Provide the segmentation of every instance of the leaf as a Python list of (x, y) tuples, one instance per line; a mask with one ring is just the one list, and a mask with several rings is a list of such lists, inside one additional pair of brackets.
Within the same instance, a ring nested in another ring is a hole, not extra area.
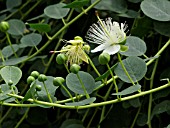
[(80, 106), (92, 103), (97, 99), (94, 97), (92, 97), (90, 98), (76, 102), (69, 103), (65, 103), (65, 105), (70, 106)]
[(5, 84), (1, 84), (0, 86), (2, 91), (2, 93), (0, 93), (0, 101), (3, 101), (10, 98), (11, 97), (6, 94), (9, 94), (13, 91), (9, 89), (11, 88), (9, 86)]
[(62, 8), (67, 5), (63, 3), (60, 3), (58, 4), (47, 6), (44, 10), (44, 12), (48, 17), (56, 19), (60, 19), (66, 16), (68, 13), (70, 9), (68, 8)]
[(161, 114), (162, 113), (170, 110), (170, 101), (169, 100), (165, 100), (160, 103), (154, 106), (151, 116), (152, 119), (154, 115)]
[[(100, 76), (95, 79), (96, 80), (98, 81), (106, 78), (110, 75), (110, 71), (108, 70)], [(110, 67), (111, 71), (113, 71), (115, 67), (116, 67), (118, 63), (114, 64), (111, 68)]]
[[(69, 89), (74, 92), (78, 94), (82, 94), (85, 95), (84, 91), (80, 82), (76, 74), (72, 73), (69, 73), (66, 78), (66, 84)], [(88, 94), (91, 94), (93, 91), (95, 87), (95, 81), (92, 76), (88, 73), (81, 71), (79, 71), (78, 74), (79, 75), (82, 82), (83, 83)]]
[[(127, 11), (127, 5), (125, 0), (101, 0), (94, 8), (101, 10), (107, 10), (119, 13), (123, 13)], [(91, 0), (91, 3), (94, 3), (95, 1), (96, 0)]]
[(123, 55), (128, 56), (139, 56), (143, 55), (146, 51), (146, 45), (144, 41), (137, 37), (131, 36), (126, 38), (128, 39), (127, 40), (125, 45), (129, 47), (127, 51), (123, 52), (119, 52)]
[(12, 35), (19, 36), (19, 35), (23, 35), (24, 31), (26, 28), (24, 23), (23, 22), (23, 21), (16, 19), (12, 19), (8, 21), (9, 25), (9, 28), (8, 33)]
[(155, 20), (162, 21), (170, 21), (170, 10), (169, 12), (170, 5), (170, 1), (164, 0), (144, 0), (141, 4), (141, 9), (145, 15)]
[[(10, 45), (7, 46), (2, 49), (2, 53), (4, 58), (7, 58), (14, 54)], [(16, 52), (20, 49), (19, 48), (18, 44), (12, 44), (12, 46), (15, 52)]]
[(141, 85), (137, 84), (138, 85), (134, 85), (129, 87), (125, 89), (120, 92), (116, 93), (112, 93), (112, 95), (126, 95), (131, 94), (138, 91), (141, 87)]
[[(47, 80), (45, 82), (47, 89), (53, 101), (57, 100), (56, 99), (54, 96), (57, 88), (58, 88), (58, 86), (54, 86), (53, 83), (53, 79), (55, 78), (51, 76), (47, 76)], [(46, 91), (42, 82), (40, 82), (37, 80), (36, 79), (36, 84), (41, 85), (42, 86), (42, 90), (37, 92), (38, 94), (38, 99), (45, 101), (49, 101), (49, 99), (48, 99)]]
[(24, 97), (21, 101), (22, 104), (23, 102), (28, 100), (29, 98), (33, 98), (35, 94), (36, 89), (35, 91), (36, 86), (36, 82), (34, 80), (31, 84), (29, 89), (26, 93)]
[(170, 28), (170, 22), (162, 22), (154, 21), (154, 30), (162, 35), (170, 37), (170, 30), (169, 32)]
[(68, 119), (64, 121), (60, 127), (61, 128), (84, 128), (82, 122), (82, 121), (74, 119)]
[(17, 58), (12, 58), (7, 60), (1, 63), (5, 66), (14, 65), (15, 65), (20, 63), (24, 61), (27, 57), (28, 56), (25, 56)]
[(18, 83), (21, 78), (22, 74), (22, 70), (21, 72), (20, 68), (13, 66), (7, 66), (3, 67), (0, 71), (0, 73), (6, 84), (8, 85), (9, 80), (12, 80), (13, 84), (12, 85), (14, 86)]
[[(145, 61), (138, 57), (134, 57), (133, 56), (129, 57), (125, 59), (122, 61), (128, 73), (133, 81), (136, 82), (140, 80), (145, 76), (147, 69), (147, 67)], [(120, 63), (119, 61), (119, 63), (115, 69), (114, 71), (117, 76), (123, 81), (129, 83), (131, 83), (129, 79), (125, 73)]]
[(121, 13), (117, 15), (121, 17), (133, 18), (137, 18), (139, 15), (139, 13), (133, 10), (129, 10), (124, 13)]
[(62, 8), (80, 8), (88, 4), (90, 0), (79, 0), (77, 1), (73, 1), (72, 3), (68, 4)]
[(148, 117), (146, 113), (140, 113), (138, 117), (136, 122), (138, 126), (143, 126), (147, 124), (147, 119)]
[(129, 101), (130, 105), (136, 108), (140, 107), (141, 106), (141, 102), (140, 102), (139, 98), (135, 98), (130, 100)]
[(31, 46), (36, 46), (41, 42), (42, 38), (43, 37), (39, 34), (35, 33), (30, 33), (32, 34), (28, 34), (22, 37), (21, 40), (20, 40), (23, 45), (33, 47)]
[(169, 125), (165, 128), (170, 128), (170, 123)]
[(51, 29), (50, 25), (43, 23), (36, 23), (34, 24), (32, 23), (27, 24), (32, 28), (41, 32), (47, 32), (51, 31)]
[(11, 1), (12, 0), (7, 0), (6, 3), (6, 5), (7, 9), (11, 9), (18, 6), (22, 4), (22, 0), (15, 0), (15, 2)]

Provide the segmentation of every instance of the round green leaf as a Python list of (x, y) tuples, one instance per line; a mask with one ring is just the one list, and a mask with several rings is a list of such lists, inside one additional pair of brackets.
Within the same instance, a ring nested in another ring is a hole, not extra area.
[(64, 121), (60, 127), (61, 128), (84, 128), (82, 122), (82, 121), (74, 119), (68, 119)]
[[(147, 67), (145, 61), (138, 57), (134, 57), (132, 56), (130, 57), (129, 57), (122, 61), (127, 71), (134, 82), (136, 82), (140, 80), (145, 76), (147, 69)], [(114, 71), (117, 76), (123, 81), (129, 83), (131, 83), (129, 79), (123, 69), (120, 63), (119, 63), (117, 67), (116, 67)]]
[[(55, 86), (53, 85), (53, 81), (54, 77), (50, 76), (47, 76), (47, 80), (45, 82), (47, 89), (53, 101), (57, 98), (54, 97), (56, 89), (60, 86)], [(38, 94), (38, 99), (40, 99), (44, 101), (49, 101), (49, 99), (48, 99), (46, 91), (42, 82), (40, 82), (37, 80), (36, 79), (36, 84), (41, 85), (42, 86), (42, 90), (37, 92)]]
[(9, 23), (10, 29), (9, 27), (8, 33), (16, 36), (21, 35), (23, 35), (24, 31), (26, 28), (24, 22), (20, 21), (22, 20), (14, 19), (12, 19), (8, 21)]
[[(81, 84), (76, 74), (72, 73), (69, 73), (66, 78), (66, 84), (69, 89), (74, 92), (78, 94), (83, 94), (83, 95), (85, 94)], [(95, 85), (95, 81), (92, 76), (88, 73), (81, 71), (79, 71), (78, 74), (79, 75), (82, 82), (83, 83), (88, 94), (91, 94), (93, 92)]]
[(58, 3), (60, 4), (51, 5), (45, 8), (44, 11), (44, 12), (48, 17), (56, 19), (60, 19), (66, 16), (68, 13), (70, 9), (68, 8), (62, 8), (67, 5), (63, 3)]
[[(127, 11), (127, 5), (125, 0), (103, 0), (99, 2), (94, 8), (101, 10), (107, 10), (119, 13), (123, 13)], [(91, 3), (93, 3), (97, 0), (91, 0)]]
[[(10, 45), (7, 46), (2, 49), (2, 53), (4, 57), (5, 58), (9, 57), (14, 54), (12, 49)], [(19, 46), (17, 44), (13, 44), (12, 46), (15, 52), (17, 52), (19, 50)]]
[(125, 45), (129, 47), (127, 51), (123, 52), (119, 52), (123, 55), (128, 56), (139, 56), (143, 55), (146, 51), (146, 45), (144, 41), (137, 37), (131, 36), (126, 38), (128, 39), (127, 40)]
[(7, 66), (3, 67), (0, 71), (0, 73), (6, 84), (8, 85), (9, 80), (12, 80), (13, 84), (12, 83), (13, 86), (17, 84), (21, 78), (22, 74), (22, 70), (21, 72), (20, 68), (13, 66)]
[(1, 63), (6, 66), (9, 65), (7, 66), (11, 65), (15, 65), (20, 63), (24, 61), (28, 56), (21, 56), (23, 57), (13, 58), (9, 59)]
[(151, 18), (155, 20), (162, 21), (169, 21), (170, 19), (170, 10), (169, 12), (170, 5), (170, 1), (164, 0), (144, 0), (141, 4), (141, 8), (144, 14)]
[(35, 33), (31, 33), (31, 34), (26, 35), (21, 38), (21, 43), (27, 46), (32, 46), (30, 47), (35, 46), (36, 46), (41, 42), (42, 38), (43, 37), (39, 34)]
[(138, 85), (134, 85), (129, 87), (125, 89), (120, 92), (116, 93), (112, 93), (112, 95), (126, 95), (131, 94), (138, 91), (141, 87), (141, 85), (137, 84)]
[(170, 37), (170, 30), (169, 32), (170, 28), (170, 22), (161, 22), (155, 21), (154, 24), (154, 30), (161, 34), (162, 35)]
[(6, 0), (6, 5), (7, 9), (11, 9), (20, 5), (21, 5), (22, 1), (23, 0), (15, 0), (15, 2), (10, 0)]
[(124, 13), (118, 14), (118, 16), (122, 17), (133, 18), (137, 18), (139, 15), (139, 13), (133, 10), (129, 10)]

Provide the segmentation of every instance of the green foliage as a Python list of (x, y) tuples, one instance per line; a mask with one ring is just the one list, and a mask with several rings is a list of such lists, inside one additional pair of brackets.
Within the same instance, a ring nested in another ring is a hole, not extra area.
[[(78, 94), (85, 94), (83, 88), (82, 89), (82, 84), (83, 83), (88, 94), (91, 94), (94, 90), (95, 85), (95, 81), (92, 76), (88, 73), (87, 72), (79, 71), (78, 74), (80, 77), (80, 79), (78, 78), (76, 74), (72, 73), (69, 73), (66, 78), (66, 84), (69, 89), (74, 92)], [(82, 81), (82, 83), (80, 82)]]
[[(170, 61), (169, 57), (170, 53), (169, 47), (170, 27), (170, 0), (72, 0), (56, 1), (50, 0), (46, 1), (40, 0), (14, 0), (0, 0), (0, 76), (0, 127), (5, 128), (11, 127), (20, 128), (36, 127), (49, 128), (53, 127), (62, 128), (125, 128), (140, 128), (138, 127), (159, 128), (170, 127), (169, 116), (170, 118), (170, 103), (169, 99), (170, 95), (170, 69), (169, 67)], [(93, 47), (97, 48), (96, 53)], [(78, 61), (78, 65), (73, 64)]]
[(13, 84), (12, 85), (14, 86), (18, 83), (21, 78), (22, 74), (22, 70), (21, 72), (20, 68), (13, 66), (7, 66), (3, 68), (0, 70), (0, 73), (3, 79), (8, 86), (9, 79), (10, 80), (12, 80)]
[[(140, 80), (145, 76), (147, 69), (146, 63), (141, 58), (137, 57), (136, 57), (130, 56), (132, 57), (127, 57), (124, 61), (123, 59), (123, 64), (124, 64), (127, 71), (134, 82), (136, 82)], [(128, 83), (132, 83), (131, 82), (128, 77), (125, 73), (120, 63), (118, 63), (118, 64), (114, 71), (117, 76), (123, 81)]]

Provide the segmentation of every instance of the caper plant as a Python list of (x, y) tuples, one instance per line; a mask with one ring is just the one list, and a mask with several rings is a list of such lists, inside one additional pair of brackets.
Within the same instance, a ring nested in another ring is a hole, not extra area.
[(170, 123), (168, 119), (170, 115), (169, 99), (170, 89), (169, 74), (170, 70), (169, 65), (169, 55), (170, 33), (169, 28), (170, 15), (169, 11), (170, 5), (170, 1), (166, 0), (79, 0), (45, 1), (41, 0), (27, 1), (18, 0), (12, 1), (10, 0), (2, 1), (0, 3), (2, 7), (0, 11), (0, 71), (1, 78), (0, 93), (0, 128), (10, 127), (14, 128), (23, 127), (55, 127), (64, 128), (68, 127), (83, 128), (121, 128), (125, 127), (132, 128), (144, 127), (153, 128), (157, 128), (170, 127)]

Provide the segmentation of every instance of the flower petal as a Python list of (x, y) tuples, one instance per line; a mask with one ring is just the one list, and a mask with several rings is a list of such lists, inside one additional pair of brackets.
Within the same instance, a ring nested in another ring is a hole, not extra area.
[(111, 45), (108, 43), (103, 43), (105, 44), (101, 44), (94, 49), (90, 51), (92, 52), (92, 53), (104, 50), (105, 49)]
[(106, 48), (105, 48), (103, 52), (105, 52), (109, 54), (110, 55), (112, 55), (116, 53), (120, 50), (120, 45), (113, 45), (108, 47)]

